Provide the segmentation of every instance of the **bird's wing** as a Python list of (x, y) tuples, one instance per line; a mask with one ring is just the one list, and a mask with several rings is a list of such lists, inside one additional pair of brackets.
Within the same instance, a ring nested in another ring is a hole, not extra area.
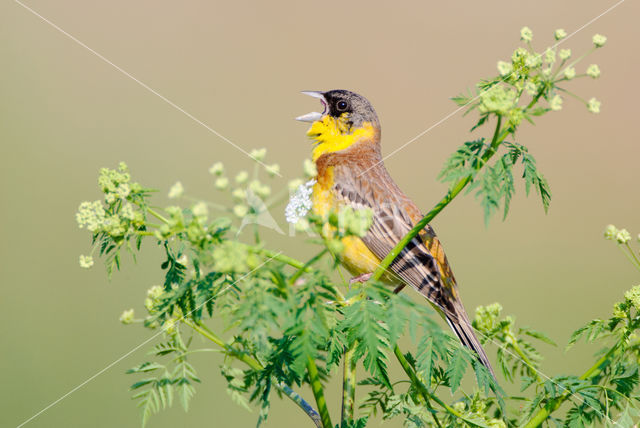
[[(370, 208), (373, 212), (373, 221), (367, 233), (362, 240), (369, 250), (382, 260), (411, 229), (421, 216), (417, 207), (397, 186), (380, 162), (374, 167), (370, 167), (353, 158), (344, 163), (337, 162), (332, 165), (333, 183), (332, 190), (337, 199), (355, 208)], [(479, 360), (493, 373), (489, 360), (482, 346), (474, 333), (473, 328), (457, 292), (456, 283), (441, 245), (432, 228), (428, 226), (407, 245), (390, 265), (390, 270), (404, 282), (410, 285), (422, 294), (435, 306), (441, 310), (448, 323), (463, 344), (476, 352)]]
[[(379, 259), (383, 259), (412, 228), (414, 224), (412, 217), (419, 216), (419, 212), (411, 200), (400, 191), (390, 177), (377, 177), (375, 170), (363, 176), (358, 168), (354, 168), (353, 165), (335, 165), (333, 191), (336, 197), (345, 204), (357, 208), (367, 207), (373, 211), (373, 221), (367, 233), (362, 239), (365, 244)], [(446, 313), (452, 315), (456, 312), (452, 305), (457, 296), (454, 281), (443, 281), (442, 271), (449, 272), (448, 264), (444, 258), (441, 267), (439, 262), (429, 250), (428, 245), (440, 252), (441, 248), (432, 228), (428, 227), (406, 246), (390, 266), (391, 271), (406, 283), (413, 287)]]

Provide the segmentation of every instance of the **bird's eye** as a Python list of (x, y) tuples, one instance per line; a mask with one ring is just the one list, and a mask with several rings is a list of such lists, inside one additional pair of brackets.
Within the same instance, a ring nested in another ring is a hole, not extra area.
[(345, 101), (339, 101), (336, 106), (338, 111), (342, 111), (340, 112), (346, 111), (348, 107), (348, 103)]

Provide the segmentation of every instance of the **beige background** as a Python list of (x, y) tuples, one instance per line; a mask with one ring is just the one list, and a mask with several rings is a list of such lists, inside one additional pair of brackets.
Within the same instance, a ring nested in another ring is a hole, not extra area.
[[(166, 188), (180, 178), (191, 195), (216, 199), (207, 168), (217, 159), (240, 169), (250, 164), (244, 155), (13, 1), (0, 4), (0, 97), (1, 280), (0, 321), (2, 384), (0, 391), (0, 426), (14, 427), (149, 337), (149, 332), (139, 327), (124, 327), (117, 320), (123, 308), (141, 309), (145, 290), (159, 279), (160, 253), (150, 244), (137, 267), (127, 260), (124, 270), (108, 281), (100, 265), (89, 271), (78, 268), (78, 255), (89, 251), (88, 235), (76, 227), (74, 213), (80, 201), (98, 197), (95, 179), (98, 168), (126, 160), (139, 181), (163, 189), (158, 201), (164, 205)], [(267, 146), (270, 160), (279, 162), (287, 179), (300, 175), (300, 163), (310, 152), (304, 126), (291, 119), (318, 107), (315, 101), (298, 94), (303, 89), (349, 88), (367, 96), (377, 109), (383, 125), (383, 151), (388, 154), (456, 108), (449, 98), (494, 72), (497, 59), (506, 59), (517, 45), (520, 26), (531, 26), (538, 49), (551, 43), (554, 28), (577, 29), (613, 5), (614, 1), (579, 1), (407, 2), (395, 6), (369, 2), (267, 2), (73, 1), (47, 2), (30, 0), (29, 6), (245, 149)], [(545, 216), (536, 195), (526, 199), (520, 186), (507, 222), (495, 220), (485, 229), (480, 208), (472, 196), (459, 199), (434, 223), (456, 272), (467, 308), (499, 300), (520, 323), (544, 330), (560, 344), (559, 348), (542, 347), (548, 357), (543, 372), (552, 375), (585, 367), (596, 348), (582, 347), (566, 355), (562, 350), (571, 331), (594, 316), (606, 316), (623, 291), (638, 283), (638, 275), (612, 244), (602, 239), (604, 225), (611, 223), (639, 232), (637, 115), (639, 52), (638, 3), (627, 1), (566, 42), (576, 53), (586, 51), (595, 32), (607, 35), (608, 45), (589, 60), (601, 65), (602, 78), (571, 83), (570, 87), (583, 96), (602, 99), (602, 113), (594, 116), (575, 100), (567, 99), (562, 112), (542, 118), (536, 127), (524, 125), (519, 140), (530, 147), (553, 188), (551, 212)], [(123, 372), (146, 358), (144, 346), (30, 423), (28, 427), (138, 427), (138, 413), (126, 390), (132, 379)], [(386, 161), (393, 176), (424, 210), (429, 209), (447, 189), (434, 179), (445, 157), (467, 138), (472, 119), (456, 115)], [(203, 380), (188, 416), (176, 407), (151, 420), (151, 427), (200, 426), (253, 426), (257, 416), (237, 407), (223, 391), (217, 367), (221, 357), (206, 354), (194, 359)], [(289, 404), (275, 400), (267, 426), (309, 426), (301, 414)], [(275, 236), (268, 244), (291, 251), (301, 241)], [(328, 399), (336, 409), (339, 397), (331, 392)]]

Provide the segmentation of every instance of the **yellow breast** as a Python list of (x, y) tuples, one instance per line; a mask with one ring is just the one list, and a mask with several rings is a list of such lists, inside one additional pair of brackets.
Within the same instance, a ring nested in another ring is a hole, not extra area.
[[(356, 276), (365, 273), (373, 272), (376, 268), (380, 261), (366, 246), (360, 238), (352, 236), (341, 239), (345, 249), (339, 256), (341, 263), (348, 269), (350, 273)], [(332, 192), (333, 180), (333, 170), (330, 166), (326, 171), (325, 176), (319, 179), (314, 186), (312, 195), (313, 209), (314, 213), (323, 216), (328, 215), (331, 210), (340, 210), (340, 205)], [(332, 233), (328, 228), (325, 232), (329, 237)]]

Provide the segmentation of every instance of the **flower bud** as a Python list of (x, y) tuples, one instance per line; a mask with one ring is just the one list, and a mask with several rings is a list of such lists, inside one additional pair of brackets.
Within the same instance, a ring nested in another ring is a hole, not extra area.
[(576, 73), (575, 68), (573, 67), (569, 67), (564, 70), (564, 76), (569, 80), (573, 79), (575, 77)]
[(250, 157), (257, 161), (263, 161), (265, 157), (267, 152), (266, 148), (262, 148), (260, 149), (253, 149), (250, 153)]
[(81, 267), (87, 269), (93, 266), (94, 262), (92, 256), (90, 256), (80, 255), (79, 259), (79, 263)]
[(601, 72), (597, 64), (592, 64), (587, 68), (586, 73), (587, 75), (595, 79), (599, 77)]
[(208, 170), (211, 175), (215, 175), (219, 176), (223, 174), (224, 170), (224, 166), (222, 162), (216, 162)]
[(558, 29), (554, 31), (554, 36), (556, 40), (560, 40), (566, 37), (567, 35), (566, 31), (563, 29)]
[(247, 171), (241, 171), (236, 175), (235, 179), (236, 183), (240, 184), (244, 184), (247, 182), (249, 175)]
[(592, 98), (588, 101), (587, 106), (588, 110), (593, 113), (596, 114), (600, 112), (600, 107), (601, 103), (596, 98)]
[(124, 311), (123, 312), (118, 320), (124, 324), (131, 324), (134, 320), (134, 309), (129, 309)]
[(525, 41), (526, 42), (531, 42), (532, 40), (533, 35), (532, 30), (528, 27), (524, 26), (526, 27), (522, 27), (522, 29), (520, 31), (521, 40)]
[(595, 34), (592, 39), (592, 41), (595, 47), (598, 48), (602, 47), (606, 43), (607, 39), (606, 37), (600, 34)]
[(178, 198), (183, 195), (184, 191), (184, 187), (180, 181), (177, 181), (170, 189), (168, 195), (169, 198), (172, 199)]
[(216, 179), (215, 184), (216, 189), (220, 190), (224, 190), (228, 187), (229, 183), (229, 179), (226, 177), (218, 177), (220, 178)]
[(569, 49), (561, 49), (558, 54), (559, 58), (562, 60), (567, 60), (571, 55), (571, 50)]
[(621, 244), (626, 244), (631, 240), (631, 236), (629, 232), (625, 229), (620, 229), (616, 235), (616, 241)]

